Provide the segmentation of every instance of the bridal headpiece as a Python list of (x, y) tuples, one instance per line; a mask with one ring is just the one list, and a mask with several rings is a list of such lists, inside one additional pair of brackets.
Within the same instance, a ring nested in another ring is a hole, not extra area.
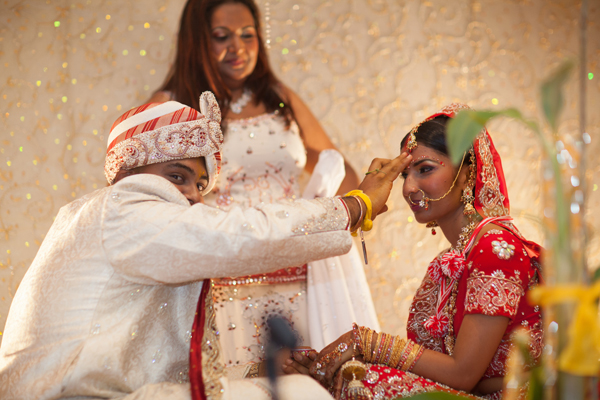
[[(477, 168), (474, 178), (475, 181), (473, 205), (477, 212), (483, 217), (491, 217), (509, 215), (509, 203), (508, 194), (500, 157), (497, 152), (488, 131), (484, 128), (474, 141), (473, 146), (473, 154), (476, 162)], [(454, 118), (458, 112), (471, 109), (468, 105), (460, 103), (451, 103), (432, 115), (428, 117), (415, 126), (409, 133), (409, 137), (406, 143), (406, 149), (409, 153), (417, 147), (416, 133), (421, 125), (441, 115), (443, 115)]]

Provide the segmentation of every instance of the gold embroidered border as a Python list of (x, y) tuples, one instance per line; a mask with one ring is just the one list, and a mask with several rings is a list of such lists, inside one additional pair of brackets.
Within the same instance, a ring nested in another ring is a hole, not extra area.
[(204, 327), (204, 332), (202, 346), (202, 375), (204, 382), (207, 399), (212, 400), (222, 399), (223, 389), (220, 379), (224, 374), (224, 366), (221, 361), (221, 350), (218, 336), (218, 332), (216, 324), (212, 290), (212, 283), (206, 298), (206, 315)]
[(504, 206), (504, 202), (505, 198), (500, 189), (500, 184), (494, 163), (493, 157), (490, 150), (490, 143), (488, 135), (484, 130), (478, 137), (478, 152), (483, 165), (477, 167), (484, 186), (479, 190), (479, 200), (483, 208), (484, 217), (491, 217), (508, 215), (509, 211)]
[(416, 336), (415, 341), (419, 344), (424, 346), (428, 349), (442, 353), (444, 346), (443, 338), (433, 338), (423, 325), (425, 321), (435, 314), (439, 287), (427, 274), (421, 285), (416, 292), (410, 307), (407, 331), (411, 332)]
[(501, 309), (513, 318), (516, 314), (521, 297), (525, 294), (520, 281), (517, 277), (506, 278), (503, 272), (498, 270), (491, 275), (484, 275), (482, 271), (475, 270), (467, 281), (467, 291), (465, 308), (466, 312), (470, 312), (474, 310), (481, 310), (484, 315), (495, 315)]
[(345, 207), (340, 199), (336, 198), (319, 198), (312, 200), (319, 202), (325, 208), (325, 212), (318, 216), (312, 216), (306, 219), (304, 222), (297, 225), (292, 228), (292, 232), (295, 236), (323, 232), (327, 232), (345, 229), (348, 224), (348, 214)]

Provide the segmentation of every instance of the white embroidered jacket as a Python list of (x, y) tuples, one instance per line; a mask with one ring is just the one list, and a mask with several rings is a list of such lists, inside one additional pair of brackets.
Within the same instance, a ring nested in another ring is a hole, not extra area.
[(167, 396), (175, 392), (189, 393), (188, 377), (190, 332), (203, 279), (262, 273), (342, 254), (350, 250), (351, 238), (345, 228), (348, 222), (347, 212), (339, 199), (327, 199), (288, 201), (242, 210), (238, 208), (225, 212), (199, 204), (191, 206), (182, 194), (167, 180), (153, 175), (133, 175), (114, 185), (94, 192), (62, 208), (20, 286), (12, 303), (0, 351), (0, 399), (45, 399), (91, 397), (114, 398), (135, 392), (148, 399), (152, 391)]

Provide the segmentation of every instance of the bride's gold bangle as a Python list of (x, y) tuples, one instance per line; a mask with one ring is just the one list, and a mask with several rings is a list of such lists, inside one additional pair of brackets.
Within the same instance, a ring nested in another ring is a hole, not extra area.
[(403, 338), (396, 337), (397, 340), (394, 341), (391, 355), (389, 361), (387, 365), (393, 368), (397, 368), (404, 349), (406, 345), (406, 339), (401, 339)]
[(423, 347), (419, 345), (415, 344), (404, 364), (402, 367), (403, 372), (404, 371), (411, 371), (415, 364), (422, 354), (423, 352)]
[(373, 335), (375, 334), (375, 331), (368, 328), (367, 329), (365, 337), (366, 339), (365, 346), (363, 347), (364, 351), (363, 354), (365, 361), (370, 362), (371, 362), (372, 358), (372, 349), (371, 351)]

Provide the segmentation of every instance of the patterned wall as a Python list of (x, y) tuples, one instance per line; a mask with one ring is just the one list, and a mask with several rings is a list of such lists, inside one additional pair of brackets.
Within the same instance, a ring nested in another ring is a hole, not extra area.
[[(304, 98), (334, 141), (357, 170), (363, 173), (373, 157), (393, 157), (398, 153), (399, 141), (411, 126), (450, 101), (462, 101), (479, 108), (519, 107), (528, 117), (539, 117), (538, 84), (564, 57), (577, 57), (579, 5), (568, 0), (272, 0), (260, 6), (271, 14), (271, 61), (280, 78)], [(1, 0), (0, 9), (0, 327), (2, 331), (12, 297), (61, 205), (105, 185), (102, 168), (108, 129), (116, 117), (129, 108), (143, 103), (163, 80), (174, 53), (174, 37), (184, 0), (147, 0), (135, 2), (107, 0), (35, 1)], [(431, 258), (447, 244), (440, 235), (432, 237), (428, 230), (414, 222), (398, 191), (394, 190), (389, 212), (376, 221), (375, 229), (367, 235), (371, 263), (366, 271), (383, 328), (392, 333), (403, 332), (409, 302)], [(495, 122), (490, 129), (503, 160), (511, 196), (512, 211), (521, 230), (532, 239), (541, 240), (540, 149), (533, 135), (511, 120)], [(600, 115), (596, 112), (600, 103), (600, 3), (590, 0), (587, 60), (588, 131), (593, 138), (588, 151), (592, 156), (600, 151)], [(598, 226), (600, 160), (589, 157), (590, 194), (587, 221), (592, 231), (589, 259), (592, 266), (600, 265), (600, 243), (593, 230)], [(561, 128), (566, 135), (577, 135), (578, 79), (572, 78), (568, 83), (567, 108)]]

